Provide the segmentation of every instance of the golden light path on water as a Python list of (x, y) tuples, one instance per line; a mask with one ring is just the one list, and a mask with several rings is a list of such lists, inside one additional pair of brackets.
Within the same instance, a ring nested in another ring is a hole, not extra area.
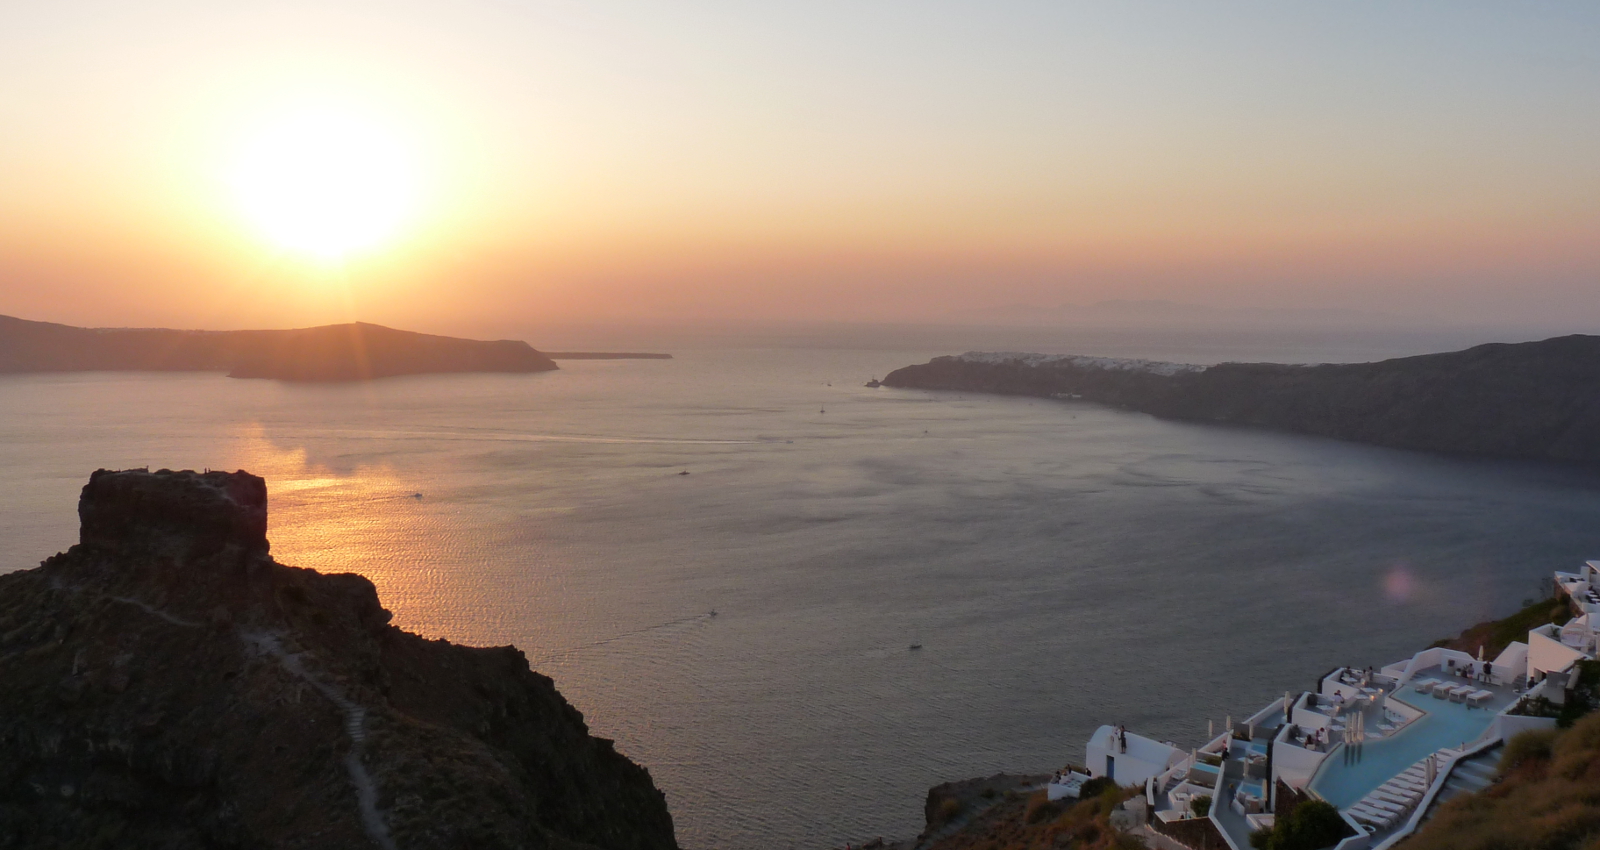
[(449, 631), (450, 612), (427, 602), (437, 597), (439, 572), (428, 565), (437, 561), (438, 548), (451, 546), (448, 536), (438, 534), (437, 521), (419, 522), (416, 485), (386, 463), (362, 464), (343, 472), (309, 460), (306, 449), (275, 446), (257, 424), (242, 428), (236, 439), (241, 466), (269, 481), (269, 537), (274, 558), (282, 563), (327, 572), (356, 572), (374, 581), (383, 603), (406, 628), (434, 637)]
[[(372, 581), (396, 625), (423, 635), (481, 645), (522, 644), (534, 660), (556, 661), (641, 630), (548, 631), (541, 618), (528, 619), (505, 595), (505, 585), (488, 577), (511, 572), (518, 594), (535, 600), (575, 592), (569, 580), (582, 568), (561, 543), (543, 535), (515, 531), (514, 557), (504, 558), (504, 528), (554, 521), (579, 509), (574, 499), (549, 488), (509, 508), (493, 489), (462, 493), (459, 482), (446, 482), (425, 471), (402, 469), (386, 461), (357, 461), (335, 468), (329, 459), (317, 460), (303, 446), (279, 445), (258, 422), (236, 427), (230, 452), (234, 465), (268, 479), (269, 533), (273, 556), (281, 563), (328, 573), (357, 572)], [(546, 434), (453, 428), (448, 436), (427, 429), (319, 429), (318, 438), (395, 442), (440, 440), (467, 445), (589, 444), (597, 447), (654, 444), (685, 446), (734, 446), (755, 443), (751, 440), (670, 439), (593, 434)], [(498, 517), (502, 523), (485, 523), (486, 516)]]

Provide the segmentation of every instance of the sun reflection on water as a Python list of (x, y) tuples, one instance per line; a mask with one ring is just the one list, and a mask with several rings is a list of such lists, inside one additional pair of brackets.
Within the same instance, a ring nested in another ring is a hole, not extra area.
[(284, 564), (315, 569), (325, 573), (354, 572), (373, 580), (384, 604), (406, 628), (431, 635), (442, 634), (437, 606), (427, 604), (437, 596), (441, 575), (432, 565), (436, 548), (449, 544), (438, 511), (428, 502), (418, 483), (384, 462), (357, 462), (342, 470), (312, 458), (305, 447), (277, 446), (258, 425), (243, 430), (237, 442), (241, 467), (267, 479), (269, 492), (269, 537), (274, 558)]

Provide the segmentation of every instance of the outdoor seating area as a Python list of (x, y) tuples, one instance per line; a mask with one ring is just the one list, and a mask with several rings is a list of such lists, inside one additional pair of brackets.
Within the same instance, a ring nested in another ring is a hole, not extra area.
[[(1435, 645), (1381, 668), (1338, 667), (1319, 678), (1313, 691), (1286, 692), (1243, 721), (1224, 720), (1220, 729), (1208, 722), (1210, 742), (1186, 753), (1173, 744), (1145, 781), (1151, 818), (1165, 823), (1193, 819), (1197, 799), (1210, 797), (1205, 816), (1234, 848), (1248, 847), (1251, 834), (1272, 823), (1278, 788), (1286, 787), (1332, 804), (1349, 823), (1365, 831), (1361, 846), (1390, 850), (1422, 819), (1418, 809), (1459, 773), (1462, 754), (1487, 752), (1518, 731), (1555, 723), (1551, 718), (1509, 715), (1519, 699), (1562, 689), (1578, 660), (1600, 656), (1600, 561), (1586, 563), (1583, 574), (1557, 574), (1557, 587), (1569, 595), (1577, 614), (1569, 621), (1530, 628), (1527, 640), (1461, 649)], [(1091, 773), (1103, 762), (1111, 776), (1111, 758), (1090, 758)]]
[(1328, 743), (1320, 739), (1315, 731), (1294, 725), (1289, 731), (1287, 740), (1293, 744), (1309, 751), (1319, 753), (1326, 753), (1328, 749)]
[(1411, 813), (1421, 801), (1434, 780), (1439, 762), (1443, 759), (1457, 754), (1456, 750), (1446, 749), (1425, 757), (1371, 792), (1346, 810), (1354, 819), (1376, 830), (1391, 830), (1409, 817)]
[(1079, 797), (1083, 784), (1092, 778), (1089, 773), (1078, 772), (1069, 767), (1064, 771), (1058, 771), (1046, 786), (1047, 799), (1051, 801), (1066, 799), (1075, 799)]
[(1265, 811), (1267, 803), (1266, 788), (1264, 782), (1254, 781), (1247, 781), (1240, 784), (1234, 792), (1232, 804), (1236, 812), (1241, 815), (1257, 814)]
[[(1210, 784), (1197, 784), (1185, 778), (1177, 778), (1172, 786), (1162, 795), (1158, 786), (1156, 805), (1153, 815), (1163, 822), (1169, 822), (1194, 819), (1193, 805), (1195, 800), (1202, 797), (1214, 797), (1216, 785)], [(1166, 805), (1161, 804), (1164, 795)]]

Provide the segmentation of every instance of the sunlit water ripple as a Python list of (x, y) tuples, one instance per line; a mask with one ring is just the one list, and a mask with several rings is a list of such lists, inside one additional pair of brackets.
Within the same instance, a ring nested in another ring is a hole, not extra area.
[(864, 388), (862, 382), (934, 351), (687, 351), (672, 361), (575, 361), (544, 375), (404, 378), (353, 386), (297, 386), (208, 375), (77, 375), (0, 377), (0, 571), (27, 567), (74, 541), (76, 491), (94, 467), (245, 467), (270, 479), (273, 552), (286, 563), (369, 575), (403, 627), (472, 644), (517, 644), (586, 716), (593, 729), (652, 770), (688, 848), (818, 847), (917, 831), (928, 785), (999, 770), (1044, 771), (1080, 758), (1089, 730), (1107, 721), (1192, 743), (1210, 718), (1240, 713), (1341, 663), (1381, 663), (1535, 594), (1548, 570), (1600, 555), (1600, 479), (1584, 471), (1426, 456), (1266, 433), (1182, 425), (1088, 405)]

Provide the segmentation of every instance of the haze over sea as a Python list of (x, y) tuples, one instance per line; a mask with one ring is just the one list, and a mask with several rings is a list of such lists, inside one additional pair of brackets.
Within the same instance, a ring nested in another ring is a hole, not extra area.
[[(1080, 759), (1093, 727), (1111, 721), (1190, 745), (1205, 732), (1205, 719), (1245, 713), (1339, 664), (1383, 664), (1542, 592), (1548, 573), (1600, 554), (1600, 473), (1541, 465), (1440, 457), (1262, 432), (1180, 424), (1080, 403), (864, 388), (867, 378), (963, 348), (1009, 348), (1181, 360), (1355, 361), (1460, 347), (1487, 338), (1441, 335), (1056, 334), (852, 335), (674, 344), (675, 361), (567, 361), (553, 374), (412, 377), (352, 385), (295, 385), (196, 373), (0, 376), (0, 571), (27, 568), (76, 541), (76, 492), (95, 467), (245, 468), (269, 479), (273, 553), (283, 563), (370, 576), (401, 627), (465, 644), (517, 644), (603, 735), (653, 772), (688, 848), (813, 848), (916, 833), (929, 785), (999, 771), (1046, 771)], [(530, 337), (552, 350), (579, 346)]]

